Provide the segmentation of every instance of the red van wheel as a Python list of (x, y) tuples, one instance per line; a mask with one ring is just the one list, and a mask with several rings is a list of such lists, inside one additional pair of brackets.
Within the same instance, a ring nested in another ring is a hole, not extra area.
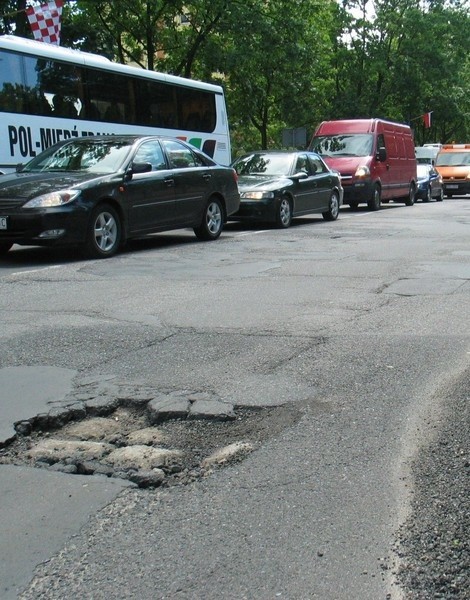
[(409, 194), (405, 200), (405, 205), (408, 206), (413, 206), (415, 201), (415, 199), (416, 189), (414, 184), (410, 184)]
[(380, 186), (376, 184), (374, 187), (372, 194), (368, 202), (368, 206), (369, 210), (374, 211), (379, 210), (381, 205), (381, 191)]

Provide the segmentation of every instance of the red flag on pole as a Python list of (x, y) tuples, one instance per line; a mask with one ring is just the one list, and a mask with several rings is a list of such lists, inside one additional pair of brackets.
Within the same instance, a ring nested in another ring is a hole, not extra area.
[(426, 113), (422, 116), (422, 117), (425, 129), (426, 128), (430, 128), (431, 126), (431, 116), (433, 111), (431, 111)]
[(61, 20), (63, 4), (63, 0), (54, 0), (38, 6), (31, 6), (26, 9), (26, 13), (35, 39), (44, 42), (59, 45), (60, 41)]

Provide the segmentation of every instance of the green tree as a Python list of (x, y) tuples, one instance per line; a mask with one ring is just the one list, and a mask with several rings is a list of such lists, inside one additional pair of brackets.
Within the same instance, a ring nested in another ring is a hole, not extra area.
[(26, 37), (28, 29), (27, 19), (25, 14), (27, 0), (0, 0), (0, 35), (10, 34), (14, 33), (19, 36)]

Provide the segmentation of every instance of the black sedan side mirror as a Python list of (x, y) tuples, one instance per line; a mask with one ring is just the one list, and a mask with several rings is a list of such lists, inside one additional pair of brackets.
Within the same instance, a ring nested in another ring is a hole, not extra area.
[(125, 180), (128, 181), (132, 180), (133, 175), (152, 171), (152, 167), (151, 163), (145, 162), (134, 162), (130, 164), (130, 165), (125, 175)]
[(151, 163), (145, 162), (133, 162), (131, 165), (131, 170), (133, 174), (137, 174), (144, 173), (152, 171), (152, 167)]
[(304, 171), (300, 171), (291, 176), (290, 178), (294, 180), (298, 180), (308, 178), (308, 174)]

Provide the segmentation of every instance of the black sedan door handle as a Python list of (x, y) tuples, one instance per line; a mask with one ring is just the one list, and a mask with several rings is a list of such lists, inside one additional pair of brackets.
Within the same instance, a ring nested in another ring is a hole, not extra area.
[(169, 187), (174, 186), (174, 179), (172, 178), (167, 178), (169, 179), (164, 179), (165, 184)]
[(203, 173), (203, 178), (207, 181), (211, 179), (212, 175), (209, 173), (205, 173), (204, 175)]

